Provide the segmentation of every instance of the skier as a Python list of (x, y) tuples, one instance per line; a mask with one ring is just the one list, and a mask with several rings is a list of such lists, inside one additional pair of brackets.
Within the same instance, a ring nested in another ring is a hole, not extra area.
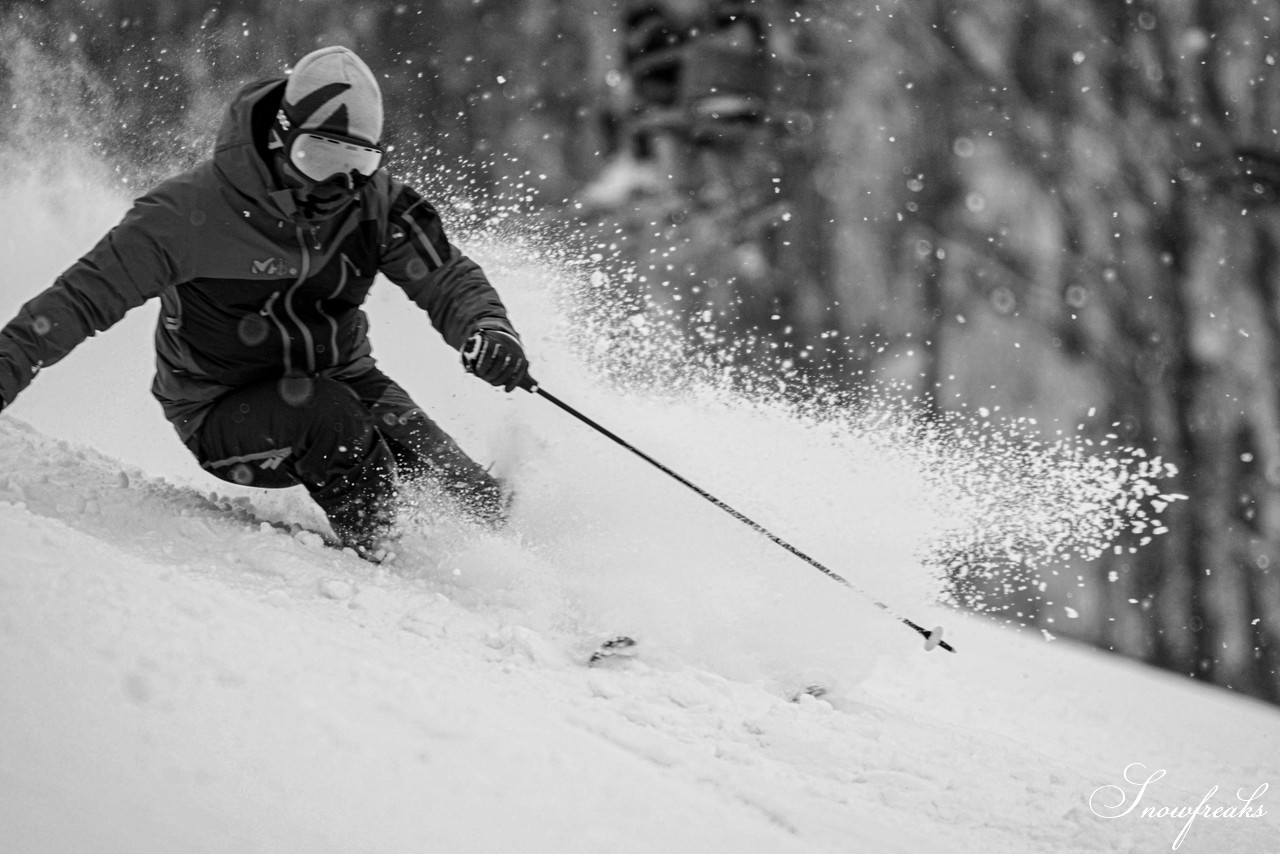
[(477, 519), (497, 525), (505, 521), (508, 498), (500, 483), (473, 460), (374, 364), (361, 305), (379, 271), (406, 292), (450, 345), (459, 350), (465, 370), (507, 391), (532, 385), (522, 344), (498, 295), (481, 268), (448, 241), (437, 212), (418, 192), (382, 170), (383, 103), (377, 80), (360, 57), (337, 45), (304, 55), (288, 75), (249, 83), (231, 101), (211, 158), (138, 198), (123, 220), (0, 331), (0, 410), (13, 401), (38, 372), (154, 296), (162, 301), (156, 332), (157, 372), (151, 389), (180, 438), (211, 475), (240, 485), (273, 488), (302, 484), (325, 513), (339, 541), (368, 558), (379, 559), (393, 520), (396, 482), (419, 479), (433, 483)]

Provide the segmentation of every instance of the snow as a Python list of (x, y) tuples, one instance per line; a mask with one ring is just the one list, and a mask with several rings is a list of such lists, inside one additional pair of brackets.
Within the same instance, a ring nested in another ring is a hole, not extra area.
[[(930, 602), (935, 583), (917, 558), (919, 544), (955, 522), (937, 499), (938, 479), (857, 436), (817, 429), (780, 411), (713, 396), (657, 399), (600, 385), (567, 345), (551, 289), (562, 272), (493, 243), (470, 247), (507, 296), (545, 386), (923, 625), (943, 624), (958, 653), (931, 652), (906, 628), (534, 396), (496, 392), (469, 377), (390, 285), (375, 288), (372, 337), (381, 364), (469, 449), (519, 485), (511, 529), (489, 534), (443, 516), (422, 521), (394, 566), (376, 567), (260, 520), (323, 525), (302, 494), (243, 491), (205, 477), (187, 457), (148, 395), (152, 309), (146, 308), (42, 374), (0, 421), (0, 849), (17, 852), (633, 851), (638, 852), (1148, 852), (1172, 849), (1188, 820), (1141, 815), (1143, 807), (1195, 808), (1215, 785), (1210, 807), (1241, 807), (1237, 795), (1280, 784), (1277, 709), (1097, 652), (955, 614)], [(7, 315), (83, 250), (123, 209), (113, 194), (79, 188), (78, 221), (60, 220), (49, 196), (27, 186), (32, 207), (3, 213), (10, 272), (0, 290), (0, 310)], [(1263, 815), (1195, 818), (1178, 851), (1280, 851), (1275, 789), (1249, 805)], [(619, 632), (641, 637), (640, 655), (586, 668), (593, 646)], [(1107, 808), (1161, 769), (1133, 812)], [(800, 692), (811, 683), (829, 688), (820, 699)]]

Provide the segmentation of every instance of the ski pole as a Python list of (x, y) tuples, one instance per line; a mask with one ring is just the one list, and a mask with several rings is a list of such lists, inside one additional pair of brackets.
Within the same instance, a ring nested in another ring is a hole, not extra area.
[(710, 493), (676, 472), (545, 390), (530, 378), (523, 387), (536, 394), (647, 462), (725, 512), (832, 579), (857, 593), (925, 638), (925, 647), (928, 651), (938, 646), (954, 654), (955, 649), (942, 638), (942, 627), (929, 630), (899, 614), (869, 593)]

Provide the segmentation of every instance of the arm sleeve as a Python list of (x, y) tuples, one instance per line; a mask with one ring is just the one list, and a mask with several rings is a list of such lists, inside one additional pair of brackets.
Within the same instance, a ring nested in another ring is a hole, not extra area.
[(437, 211), (412, 188), (395, 182), (380, 261), (380, 271), (403, 289), (413, 302), (426, 311), (434, 326), (450, 346), (459, 349), (473, 331), (483, 328), (493, 328), (516, 334), (501, 299), (481, 268), (448, 241)]
[(40, 369), (56, 363), (87, 338), (116, 324), (128, 311), (160, 293), (174, 279), (172, 261), (149, 226), (159, 207), (157, 202), (144, 198), (87, 254), (58, 277), (54, 284), (25, 304), (0, 333), (0, 398), (10, 404)]

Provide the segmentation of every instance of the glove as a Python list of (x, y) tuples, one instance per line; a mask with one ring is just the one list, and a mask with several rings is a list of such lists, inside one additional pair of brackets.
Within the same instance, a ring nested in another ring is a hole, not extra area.
[(462, 362), (466, 370), (489, 383), (503, 388), (509, 392), (516, 388), (533, 385), (528, 373), (529, 364), (519, 340), (508, 332), (495, 329), (479, 329), (468, 338), (461, 351)]

